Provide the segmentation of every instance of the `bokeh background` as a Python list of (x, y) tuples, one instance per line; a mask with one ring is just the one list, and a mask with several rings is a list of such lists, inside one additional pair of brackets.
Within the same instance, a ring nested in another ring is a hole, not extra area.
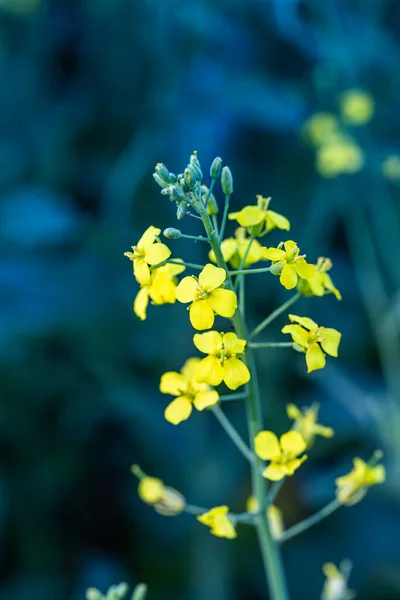
[[(273, 208), (291, 218), (291, 237), (299, 242), (310, 260), (329, 255), (334, 263), (333, 277), (344, 298), (340, 303), (332, 296), (302, 300), (295, 311), (343, 331), (340, 358), (312, 376), (306, 376), (303, 357), (281, 348), (259, 353), (266, 424), (280, 434), (289, 426), (284, 407), (289, 400), (300, 405), (321, 402), (321, 421), (336, 428), (334, 440), (319, 440), (306, 466), (282, 490), (277, 501), (289, 526), (326, 504), (334, 494), (333, 478), (348, 471), (355, 454), (367, 460), (376, 447), (384, 449), (388, 483), (373, 489), (362, 503), (342, 510), (283, 548), (292, 599), (318, 599), (323, 582), (322, 563), (347, 558), (353, 562), (351, 585), (363, 600), (400, 599), (400, 191), (396, 171), (385, 175), (380, 167), (387, 156), (400, 152), (400, 5), (398, 0), (157, 0), (0, 0), (0, 210), (1, 226), (0, 287), (0, 598), (6, 600), (82, 600), (87, 586), (105, 589), (113, 583), (146, 581), (150, 588), (149, 599), (236, 600), (267, 598), (256, 540), (251, 528), (242, 527), (237, 542), (214, 538), (191, 517), (164, 518), (139, 501), (130, 466), (134, 462), (183, 492), (190, 502), (212, 506), (225, 502), (240, 512), (249, 494), (248, 466), (210, 414), (196, 414), (176, 428), (162, 418), (167, 399), (157, 391), (161, 372), (178, 368), (193, 351), (187, 315), (182, 305), (151, 307), (143, 324), (131, 312), (137, 288), (129, 261), (122, 256), (148, 225), (176, 226), (174, 209), (151, 178), (155, 162), (163, 161), (173, 172), (182, 172), (192, 151), (197, 148), (205, 173), (217, 154), (231, 167), (235, 179), (234, 208), (254, 203), (256, 194), (273, 197)], [(303, 124), (319, 110), (338, 114), (340, 93), (353, 87), (367, 91), (375, 102), (375, 113), (367, 124), (347, 130), (363, 153), (363, 167), (354, 172), (326, 178), (315, 168), (315, 150), (305, 142)], [(263, 276), (248, 283), (249, 322), (255, 325), (289, 296), (274, 277)], [(198, 262), (206, 258), (203, 246), (171, 241), (174, 254)], [(245, 436), (244, 407), (231, 403), (225, 411)], [(196, 219), (185, 219), (180, 225), (187, 233), (200, 233)], [(284, 317), (272, 326), (268, 339), (278, 339)], [(274, 231), (267, 244), (279, 243), (282, 236)]]

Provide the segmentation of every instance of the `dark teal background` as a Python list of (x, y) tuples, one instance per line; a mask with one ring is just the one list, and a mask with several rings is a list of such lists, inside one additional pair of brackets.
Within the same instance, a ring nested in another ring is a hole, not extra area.
[[(288, 216), (293, 226), (290, 235), (313, 262), (322, 254), (334, 261), (332, 275), (344, 298), (340, 303), (332, 296), (302, 300), (293, 311), (343, 331), (340, 358), (329, 360), (327, 368), (307, 377), (303, 357), (286, 349), (262, 351), (259, 357), (266, 427), (281, 433), (288, 428), (285, 404), (321, 402), (321, 421), (337, 430), (333, 440), (318, 440), (307, 464), (284, 487), (278, 500), (288, 526), (318, 509), (334, 496), (334, 478), (350, 469), (353, 455), (368, 459), (376, 447), (384, 449), (388, 482), (372, 490), (361, 504), (340, 511), (283, 549), (292, 600), (318, 599), (323, 582), (322, 563), (347, 558), (354, 562), (351, 584), (363, 600), (400, 599), (400, 250), (400, 187), (383, 179), (379, 166), (386, 154), (400, 152), (400, 5), (397, 0), (278, 0), (272, 1), (186, 0), (43, 0), (32, 14), (17, 15), (2, 1), (0, 28), (0, 249), (0, 600), (82, 600), (87, 586), (105, 587), (122, 580), (149, 583), (149, 600), (259, 600), (267, 595), (254, 531), (243, 526), (235, 542), (216, 539), (189, 516), (167, 519), (156, 514), (138, 500), (130, 465), (134, 462), (183, 492), (190, 502), (210, 506), (226, 503), (235, 511), (243, 510), (249, 491), (248, 466), (209, 414), (196, 414), (176, 428), (162, 418), (167, 399), (157, 391), (161, 373), (178, 368), (193, 351), (187, 313), (182, 305), (149, 308), (148, 319), (142, 324), (131, 312), (137, 288), (129, 261), (123, 256), (148, 225), (176, 226), (174, 208), (151, 178), (155, 162), (163, 161), (173, 172), (181, 172), (196, 148), (205, 173), (217, 154), (232, 168), (235, 184), (232, 208), (254, 203), (256, 194), (273, 197), (272, 208)], [(303, 122), (317, 110), (337, 111), (338, 93), (355, 86), (370, 91), (377, 105), (373, 121), (354, 132), (366, 155), (366, 167), (359, 173), (325, 181), (315, 173), (313, 151), (304, 144), (299, 133)], [(252, 278), (248, 286), (249, 322), (254, 326), (290, 295), (273, 276)], [(174, 254), (199, 263), (206, 258), (204, 246), (170, 241)], [(239, 403), (226, 407), (226, 413), (245, 436), (245, 410)], [(201, 233), (199, 222), (186, 218), (179, 226), (188, 233)], [(265, 339), (279, 339), (285, 318), (276, 321)], [(278, 244), (283, 235), (273, 232), (267, 245)]]

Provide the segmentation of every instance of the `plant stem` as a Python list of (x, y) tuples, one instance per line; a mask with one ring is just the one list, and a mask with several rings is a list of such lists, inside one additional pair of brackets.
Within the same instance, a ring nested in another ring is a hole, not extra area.
[(274, 482), (271, 486), (269, 490), (269, 498), (270, 504), (274, 504), (273, 503), (277, 496), (281, 488), (285, 481), (284, 477), (282, 480)]
[[(168, 259), (167, 258), (166, 263), (174, 264), (187, 267), (188, 268), (190, 268), (198, 270), (202, 270), (204, 267), (203, 265), (193, 264), (195, 263), (190, 263), (182, 261), (178, 261), (173, 259)], [(156, 265), (157, 268), (160, 265)]]
[(229, 209), (230, 195), (225, 195), (225, 203), (223, 216), (219, 237), (219, 245), (223, 239), (226, 223), (228, 213)]
[[(266, 481), (262, 476), (263, 462), (259, 457), (255, 456), (252, 466), (252, 491), (257, 500), (260, 512), (256, 521), (256, 526), (262, 557), (263, 563), (271, 600), (288, 600), (285, 578), (278, 546), (271, 534), (267, 517), (268, 498), (266, 487)], [(254, 451), (254, 438), (262, 429), (262, 417), (261, 404), (254, 356), (252, 348), (247, 348), (244, 356), (244, 360), (250, 371), (251, 377), (246, 387), (248, 396), (246, 401), (248, 428), (252, 448)], [(227, 271), (227, 286), (233, 290), (232, 280), (220, 248), (219, 240), (215, 233), (210, 219), (206, 211), (202, 209), (200, 213), (215, 256), (218, 267), (223, 268)], [(237, 310), (232, 319), (238, 338), (249, 339), (241, 311)]]
[(223, 395), (219, 397), (219, 400), (223, 402), (228, 401), (233, 401), (247, 398), (247, 394), (245, 391), (244, 393), (240, 393), (230, 394)]
[(313, 515), (305, 519), (299, 523), (288, 529), (282, 533), (279, 539), (279, 542), (282, 543), (296, 536), (318, 523), (325, 518), (342, 506), (342, 505), (336, 498), (327, 505)]
[(300, 294), (298, 292), (293, 296), (286, 302), (274, 311), (256, 327), (250, 335), (248, 339), (252, 339), (258, 335), (262, 331), (283, 312), (286, 310), (300, 298)]
[(293, 347), (293, 343), (291, 342), (263, 342), (261, 343), (249, 343), (249, 347), (255, 349), (267, 348), (284, 347)]
[(214, 414), (217, 419), (225, 431), (232, 441), (247, 460), (251, 463), (254, 461), (254, 455), (245, 443), (239, 434), (236, 430), (232, 425), (222, 410), (218, 405), (210, 406), (210, 409)]
[(183, 510), (183, 512), (188, 513), (186, 514), (199, 515), (209, 511), (209, 509), (203, 507), (195, 506), (197, 505), (186, 504)]
[(246, 269), (242, 269), (230, 272), (231, 275), (242, 275), (257, 274), (261, 273), (270, 272), (272, 268), (268, 267), (266, 268)]
[(216, 180), (216, 178), (212, 178), (211, 185), (210, 183), (210, 187), (208, 190), (204, 204), (205, 209), (207, 210), (209, 200), (213, 190)]
[(183, 234), (182, 231), (179, 239), (182, 238), (189, 239), (197, 241), (209, 242), (210, 241), (208, 238), (200, 236), (195, 236), (187, 234)]

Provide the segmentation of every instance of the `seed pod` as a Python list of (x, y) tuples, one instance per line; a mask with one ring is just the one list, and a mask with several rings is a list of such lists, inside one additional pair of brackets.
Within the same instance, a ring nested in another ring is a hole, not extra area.
[(221, 172), (221, 166), (222, 160), (220, 157), (216, 157), (213, 161), (211, 166), (210, 169), (210, 176), (214, 179), (218, 178)]
[(233, 192), (233, 178), (230, 170), (229, 167), (225, 166), (222, 170), (221, 177), (221, 184), (223, 192), (226, 195), (231, 195)]

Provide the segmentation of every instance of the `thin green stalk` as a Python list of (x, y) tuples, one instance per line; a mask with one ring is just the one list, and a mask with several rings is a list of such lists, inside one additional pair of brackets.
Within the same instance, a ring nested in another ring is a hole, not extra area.
[(200, 515), (206, 512), (208, 512), (209, 509), (202, 507), (196, 505), (186, 504), (183, 510), (184, 513), (195, 515)]
[(255, 349), (267, 348), (288, 347), (293, 347), (293, 343), (291, 342), (263, 342), (261, 343), (249, 343), (249, 347)]
[(281, 488), (285, 481), (284, 477), (282, 480), (274, 482), (271, 486), (269, 490), (269, 498), (270, 504), (273, 504)]
[(245, 392), (243, 393), (239, 393), (229, 394), (223, 395), (219, 397), (219, 400), (223, 402), (230, 401), (234, 401), (244, 399), (248, 398), (247, 397), (247, 393)]
[(285, 311), (292, 305), (300, 298), (300, 294), (298, 292), (293, 296), (286, 302), (274, 311), (255, 328), (250, 334), (249, 339), (252, 339), (258, 335), (262, 331), (283, 312)]
[(219, 242), (220, 244), (223, 239), (227, 217), (229, 209), (230, 195), (225, 195), (225, 203), (223, 216), (219, 237)]
[(279, 538), (279, 542), (282, 543), (302, 533), (311, 527), (315, 525), (341, 507), (343, 505), (336, 499), (335, 499), (316, 513), (290, 528), (283, 532)]
[(211, 196), (214, 186), (216, 182), (216, 178), (212, 178), (212, 180), (209, 188), (207, 194), (204, 204), (205, 209), (207, 210), (209, 200)]
[(254, 461), (254, 455), (245, 443), (239, 434), (227, 418), (223, 411), (217, 404), (209, 408), (214, 414), (221, 425), (234, 444), (248, 461), (251, 463)]
[[(198, 270), (202, 270), (204, 267), (203, 265), (193, 264), (195, 263), (190, 263), (182, 261), (178, 261), (173, 259), (168, 259), (164, 262), (171, 264), (174, 264)], [(156, 267), (157, 267), (161, 265), (156, 265)], [(162, 263), (160, 264), (165, 264), (163, 263)]]
[(206, 242), (210, 242), (210, 240), (208, 238), (200, 236), (195, 236), (181, 233), (179, 239), (182, 238), (198, 241)]
[(241, 269), (234, 271), (230, 271), (231, 275), (244, 275), (257, 274), (269, 272), (271, 271), (271, 267), (267, 267), (265, 268), (245, 269)]

